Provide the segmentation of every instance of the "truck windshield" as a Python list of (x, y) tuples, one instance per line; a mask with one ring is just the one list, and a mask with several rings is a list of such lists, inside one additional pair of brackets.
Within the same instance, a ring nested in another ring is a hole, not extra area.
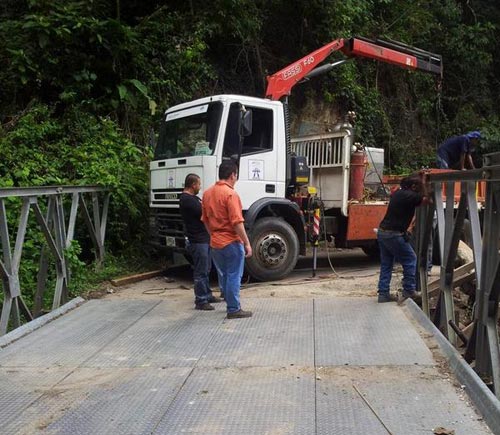
[(210, 155), (214, 152), (217, 139), (223, 106), (221, 102), (214, 102), (206, 104), (190, 107), (190, 108), (168, 113), (165, 117), (162, 122), (157, 146), (155, 150), (154, 160), (202, 155)]

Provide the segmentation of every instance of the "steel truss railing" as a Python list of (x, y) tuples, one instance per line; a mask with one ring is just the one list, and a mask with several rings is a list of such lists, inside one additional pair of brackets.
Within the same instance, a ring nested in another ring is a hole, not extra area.
[[(475, 304), (473, 315), (473, 333), (467, 343), (464, 357), (470, 363), (475, 362), (474, 368), (481, 378), (491, 385), (496, 396), (500, 399), (500, 350), (497, 325), (499, 310), (500, 286), (500, 153), (485, 155), (483, 168), (475, 170), (430, 174), (428, 178), (433, 194), (433, 203), (418, 208), (416, 217), (417, 255), (417, 265), (419, 285), (422, 292), (422, 310), (430, 317), (427, 273), (428, 249), (432, 236), (433, 220), (437, 219), (437, 226), (441, 264), (438, 298), (432, 321), (446, 335), (450, 342), (456, 345), (457, 335), (460, 331), (455, 324), (453, 294), (455, 265), (460, 239), (465, 227), (464, 223), (467, 217), (470, 223), (470, 236), (474, 262), (474, 275), (476, 283)], [(486, 182), (485, 199), (480, 211), (478, 206), (477, 193), (479, 181)], [(460, 184), (460, 198), (457, 206), (454, 196), (455, 182)], [(446, 196), (444, 201), (442, 195), (443, 187)]]
[[(0, 336), (6, 333), (11, 319), (13, 328), (21, 326), (21, 313), (26, 319), (31, 320), (41, 314), (43, 307), (43, 297), (46, 291), (50, 253), (55, 259), (56, 279), (52, 310), (67, 301), (70, 273), (65, 255), (65, 251), (73, 239), (79, 206), (94, 246), (97, 263), (102, 263), (105, 254), (104, 245), (106, 226), (110, 195), (107, 189), (95, 186), (52, 186), (50, 187), (16, 188), (0, 188), (0, 238), (3, 255), (0, 260), (0, 274), (3, 285), (3, 304), (0, 320)], [(34, 308), (30, 310), (23, 299), (20, 283), (19, 274), (21, 259), (30, 210), (32, 210), (47, 243), (42, 248), (37, 279), (37, 287), (34, 297)], [(22, 202), (14, 249), (11, 250), (10, 237), (5, 200), (14, 197), (21, 198)], [(71, 195), (71, 204), (67, 226), (65, 217), (63, 200), (65, 195)], [(85, 198), (86, 194), (91, 196), (93, 215), (93, 219), (89, 212)], [(47, 202), (45, 216), (40, 207), (42, 199)], [(99, 195), (104, 196), (102, 208), (99, 204)]]

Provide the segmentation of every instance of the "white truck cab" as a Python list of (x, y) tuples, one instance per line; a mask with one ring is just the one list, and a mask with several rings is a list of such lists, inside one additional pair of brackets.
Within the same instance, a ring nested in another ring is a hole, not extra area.
[[(235, 188), (241, 197), (247, 228), (251, 230), (258, 217), (278, 217), (282, 219), (278, 225), (285, 226), (288, 234), (284, 236), (277, 233), (267, 234), (261, 242), (264, 246), (257, 250), (255, 261), (263, 263), (267, 273), (254, 273), (258, 279), (277, 279), (288, 273), (295, 265), (300, 251), (305, 252), (304, 220), (296, 203), (285, 199), (287, 186), (286, 132), (283, 104), (279, 101), (236, 95), (218, 95), (175, 106), (165, 112), (153, 160), (150, 164), (151, 176), (150, 206), (153, 212), (153, 244), (158, 247), (180, 252), (184, 250), (184, 231), (179, 209), (179, 198), (186, 174), (196, 173), (202, 179), (202, 190), (214, 184), (218, 178), (218, 167), (223, 159), (233, 158), (239, 161), (239, 178)], [(244, 136), (240, 133), (242, 111), (251, 113), (251, 131)], [(278, 214), (272, 211), (273, 206), (281, 209)], [(274, 273), (269, 273), (269, 267), (274, 265)]]

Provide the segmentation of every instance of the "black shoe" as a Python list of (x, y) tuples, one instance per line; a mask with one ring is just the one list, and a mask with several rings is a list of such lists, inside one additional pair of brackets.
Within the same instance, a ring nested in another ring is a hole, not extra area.
[(209, 298), (208, 302), (211, 303), (219, 303), (223, 301), (224, 300), (217, 297), (213, 296), (210, 298)]
[(208, 302), (203, 304), (197, 305), (195, 305), (195, 309), (200, 310), (207, 311), (211, 311), (216, 309)]
[(403, 290), (401, 294), (401, 296), (398, 300), (398, 305), (401, 305), (405, 300), (409, 299), (413, 299), (415, 303), (420, 304), (422, 303), (422, 300), (421, 293), (416, 291), (412, 291), (408, 292)]
[(246, 311), (239, 309), (241, 310), (231, 313), (227, 313), (227, 319), (245, 318), (252, 317), (253, 313), (250, 311)]
[(395, 302), (399, 299), (395, 296), (396, 295), (383, 293), (378, 295), (378, 303)]

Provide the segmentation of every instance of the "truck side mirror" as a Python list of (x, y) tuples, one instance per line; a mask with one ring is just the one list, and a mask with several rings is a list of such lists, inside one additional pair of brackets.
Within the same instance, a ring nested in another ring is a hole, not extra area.
[(240, 123), (240, 136), (242, 137), (246, 137), (251, 135), (252, 133), (252, 110), (245, 110), (243, 107), (242, 111)]

